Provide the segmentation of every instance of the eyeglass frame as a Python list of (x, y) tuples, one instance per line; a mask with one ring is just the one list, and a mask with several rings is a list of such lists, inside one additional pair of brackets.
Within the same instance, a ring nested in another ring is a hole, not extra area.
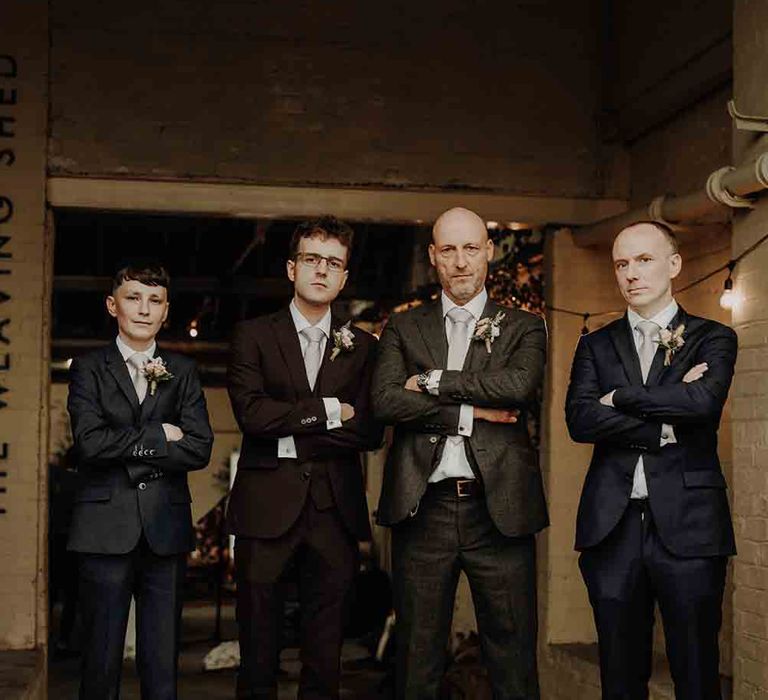
[[(346, 271), (346, 263), (342, 260), (334, 256), (325, 256), (315, 253), (298, 252), (294, 257), (295, 261), (299, 262), (309, 268), (313, 269), (317, 269), (322, 261), (326, 261), (326, 269), (330, 272), (337, 274), (340, 274)], [(305, 256), (311, 256), (318, 259), (314, 265), (305, 260)], [(342, 266), (338, 269), (332, 266), (332, 262), (337, 264), (337, 262)]]

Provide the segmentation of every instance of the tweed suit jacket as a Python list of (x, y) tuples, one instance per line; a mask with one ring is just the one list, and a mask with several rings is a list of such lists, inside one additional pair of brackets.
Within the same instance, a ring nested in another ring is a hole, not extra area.
[[(546, 332), (543, 320), (530, 313), (500, 306), (489, 299), (482, 317), (492, 317), (499, 311), (506, 313), (489, 354), (483, 341), (472, 341), (461, 370), (446, 370), (448, 345), (440, 300), (390, 318), (381, 336), (379, 358), (373, 380), (372, 399), (375, 416), (380, 420), (394, 426), (393, 442), (387, 458), (377, 520), (381, 525), (396, 525), (414, 513), (426, 489), (429, 477), (440, 460), (447, 435), (458, 435), (458, 422), (461, 403), (484, 407), (518, 409), (522, 412), (516, 424), (500, 424), (475, 420), (472, 435), (464, 441), (470, 463), (483, 483), (489, 513), (498, 529), (506, 536), (520, 536), (537, 532), (549, 524), (537, 453), (532, 447), (527, 428), (527, 413), (536, 403), (543, 376), (546, 356)], [(443, 369), (438, 396), (406, 390), (404, 386), (408, 377), (432, 369)]]

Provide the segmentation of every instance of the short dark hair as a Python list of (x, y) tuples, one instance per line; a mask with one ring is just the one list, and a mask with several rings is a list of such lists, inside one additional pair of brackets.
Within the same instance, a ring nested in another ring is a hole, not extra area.
[(112, 295), (125, 281), (136, 281), (149, 286), (158, 286), (165, 287), (168, 292), (170, 292), (170, 276), (164, 266), (157, 261), (153, 260), (132, 260), (122, 264), (113, 277), (112, 286)]
[(294, 260), (299, 250), (301, 239), (318, 237), (324, 240), (331, 238), (336, 239), (347, 248), (347, 259), (350, 256), (354, 237), (354, 230), (343, 221), (333, 216), (324, 216), (317, 219), (304, 221), (297, 226), (292, 235), (290, 243), (290, 258)]
[(676, 235), (671, 227), (667, 224), (659, 221), (649, 220), (640, 220), (622, 228), (619, 233), (627, 229), (642, 225), (649, 225), (654, 227), (664, 235), (671, 247), (674, 254), (679, 253), (679, 243)]

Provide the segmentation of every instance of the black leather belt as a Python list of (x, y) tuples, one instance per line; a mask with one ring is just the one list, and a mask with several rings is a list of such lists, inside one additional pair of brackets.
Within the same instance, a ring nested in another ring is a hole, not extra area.
[(454, 494), (459, 498), (466, 498), (482, 494), (482, 484), (476, 479), (454, 478), (448, 478), (438, 482), (428, 484), (429, 488), (433, 490), (449, 491)]

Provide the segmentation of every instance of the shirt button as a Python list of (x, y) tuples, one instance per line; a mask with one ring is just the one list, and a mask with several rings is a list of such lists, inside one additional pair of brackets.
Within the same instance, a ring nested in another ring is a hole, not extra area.
[(667, 440), (669, 439), (669, 437), (668, 433), (662, 433), (662, 439)]
[(436, 436), (431, 436), (429, 439), (430, 443), (434, 444), (437, 443), (438, 439)]
[(147, 488), (147, 484), (145, 482), (141, 482), (137, 485), (140, 490), (144, 490)]
[(312, 474), (308, 471), (304, 471), (301, 475), (302, 480), (307, 481), (310, 479), (311, 475)]

